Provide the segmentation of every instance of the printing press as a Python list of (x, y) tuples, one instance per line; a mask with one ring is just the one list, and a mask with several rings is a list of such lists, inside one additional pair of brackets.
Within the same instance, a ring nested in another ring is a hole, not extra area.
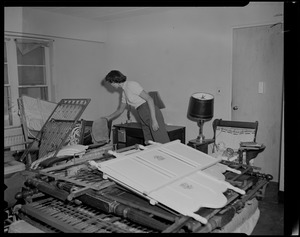
[[(146, 146), (138, 144), (117, 150), (108, 140), (101, 142), (100, 135), (104, 133), (109, 136), (111, 124), (107, 124), (104, 119), (94, 123), (102, 126), (97, 144), (87, 146), (77, 145), (64, 146), (83, 111), (89, 103), (89, 99), (63, 99), (57, 106), (43, 126), (37, 140), (39, 144), (39, 168), (32, 169), (34, 162), (28, 161), (30, 145), (20, 159), (26, 159), (31, 166), (22, 172), (26, 180), (20, 192), (16, 193), (17, 204), (13, 209), (15, 216), (36, 228), (33, 232), (68, 233), (199, 233), (236, 232), (251, 233), (259, 217), (258, 200), (263, 198), (266, 187), (273, 176), (258, 172), (259, 168), (248, 165), (215, 158), (182, 143), (178, 140), (163, 144), (151, 142)], [(84, 149), (73, 152), (76, 146)], [(73, 151), (72, 155), (65, 152)]]
[[(32, 172), (26, 182), (23, 191), (17, 194), (15, 198), (24, 200), (24, 204), (17, 210), (18, 216), (45, 232), (86, 233), (157, 233), (186, 233), (229, 232), (247, 221), (257, 210), (257, 201), (264, 197), (265, 188), (272, 177), (255, 171), (253, 167), (228, 161), (220, 161), (231, 168), (242, 171), (238, 174), (228, 171), (224, 173), (227, 182), (246, 191), (244, 196), (229, 189), (224, 193), (227, 199), (227, 204), (222, 208), (201, 208), (196, 212), (208, 220), (207, 224), (203, 224), (190, 217), (178, 213), (163, 205), (152, 205), (143, 197), (109, 179), (103, 179), (103, 173), (89, 165), (89, 161), (103, 162), (108, 160), (115, 159), (115, 155), (109, 154), (113, 146), (107, 145), (87, 152), (80, 158), (75, 158), (67, 163)], [(137, 145), (117, 150), (116, 153), (140, 152), (140, 147)]]

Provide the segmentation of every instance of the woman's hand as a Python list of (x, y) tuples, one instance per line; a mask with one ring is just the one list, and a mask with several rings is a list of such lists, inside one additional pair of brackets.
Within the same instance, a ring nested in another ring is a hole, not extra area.
[(159, 128), (159, 126), (157, 120), (153, 120), (152, 123), (152, 127), (153, 131), (157, 131)]

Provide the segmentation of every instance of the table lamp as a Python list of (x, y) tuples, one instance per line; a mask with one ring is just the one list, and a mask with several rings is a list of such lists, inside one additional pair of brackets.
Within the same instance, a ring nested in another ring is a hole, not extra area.
[(214, 99), (213, 95), (206, 93), (202, 92), (198, 92), (191, 95), (189, 102), (188, 111), (188, 118), (193, 121), (196, 121), (199, 127), (199, 134), (195, 141), (198, 143), (203, 143), (205, 138), (203, 134), (203, 128), (204, 122), (211, 120), (213, 117), (213, 113)]

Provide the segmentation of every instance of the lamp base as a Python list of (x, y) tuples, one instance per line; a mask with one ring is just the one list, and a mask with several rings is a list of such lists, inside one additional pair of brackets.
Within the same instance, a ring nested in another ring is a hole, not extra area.
[(203, 143), (204, 139), (205, 141), (205, 136), (203, 134), (203, 126), (206, 121), (207, 120), (200, 119), (202, 120), (197, 121), (197, 125), (199, 126), (199, 134), (196, 139), (197, 142), (199, 143)]
[(198, 134), (200, 135), (196, 138), (196, 142), (199, 143), (203, 143), (205, 140), (205, 136), (202, 134)]

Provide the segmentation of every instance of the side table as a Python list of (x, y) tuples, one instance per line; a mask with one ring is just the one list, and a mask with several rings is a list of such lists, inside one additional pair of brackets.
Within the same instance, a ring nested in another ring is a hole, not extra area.
[(208, 145), (214, 142), (214, 139), (207, 139), (203, 140), (202, 144), (195, 139), (192, 140), (190, 140), (187, 145), (192, 147), (207, 154), (208, 152)]
[[(117, 144), (117, 149), (118, 149), (130, 146), (137, 144), (144, 144), (144, 138), (142, 128), (140, 123), (136, 122), (120, 124), (113, 125), (113, 144)], [(183, 126), (170, 125), (166, 125), (166, 129), (168, 133), (169, 137), (171, 141), (179, 139), (181, 142), (185, 144), (185, 127)]]

